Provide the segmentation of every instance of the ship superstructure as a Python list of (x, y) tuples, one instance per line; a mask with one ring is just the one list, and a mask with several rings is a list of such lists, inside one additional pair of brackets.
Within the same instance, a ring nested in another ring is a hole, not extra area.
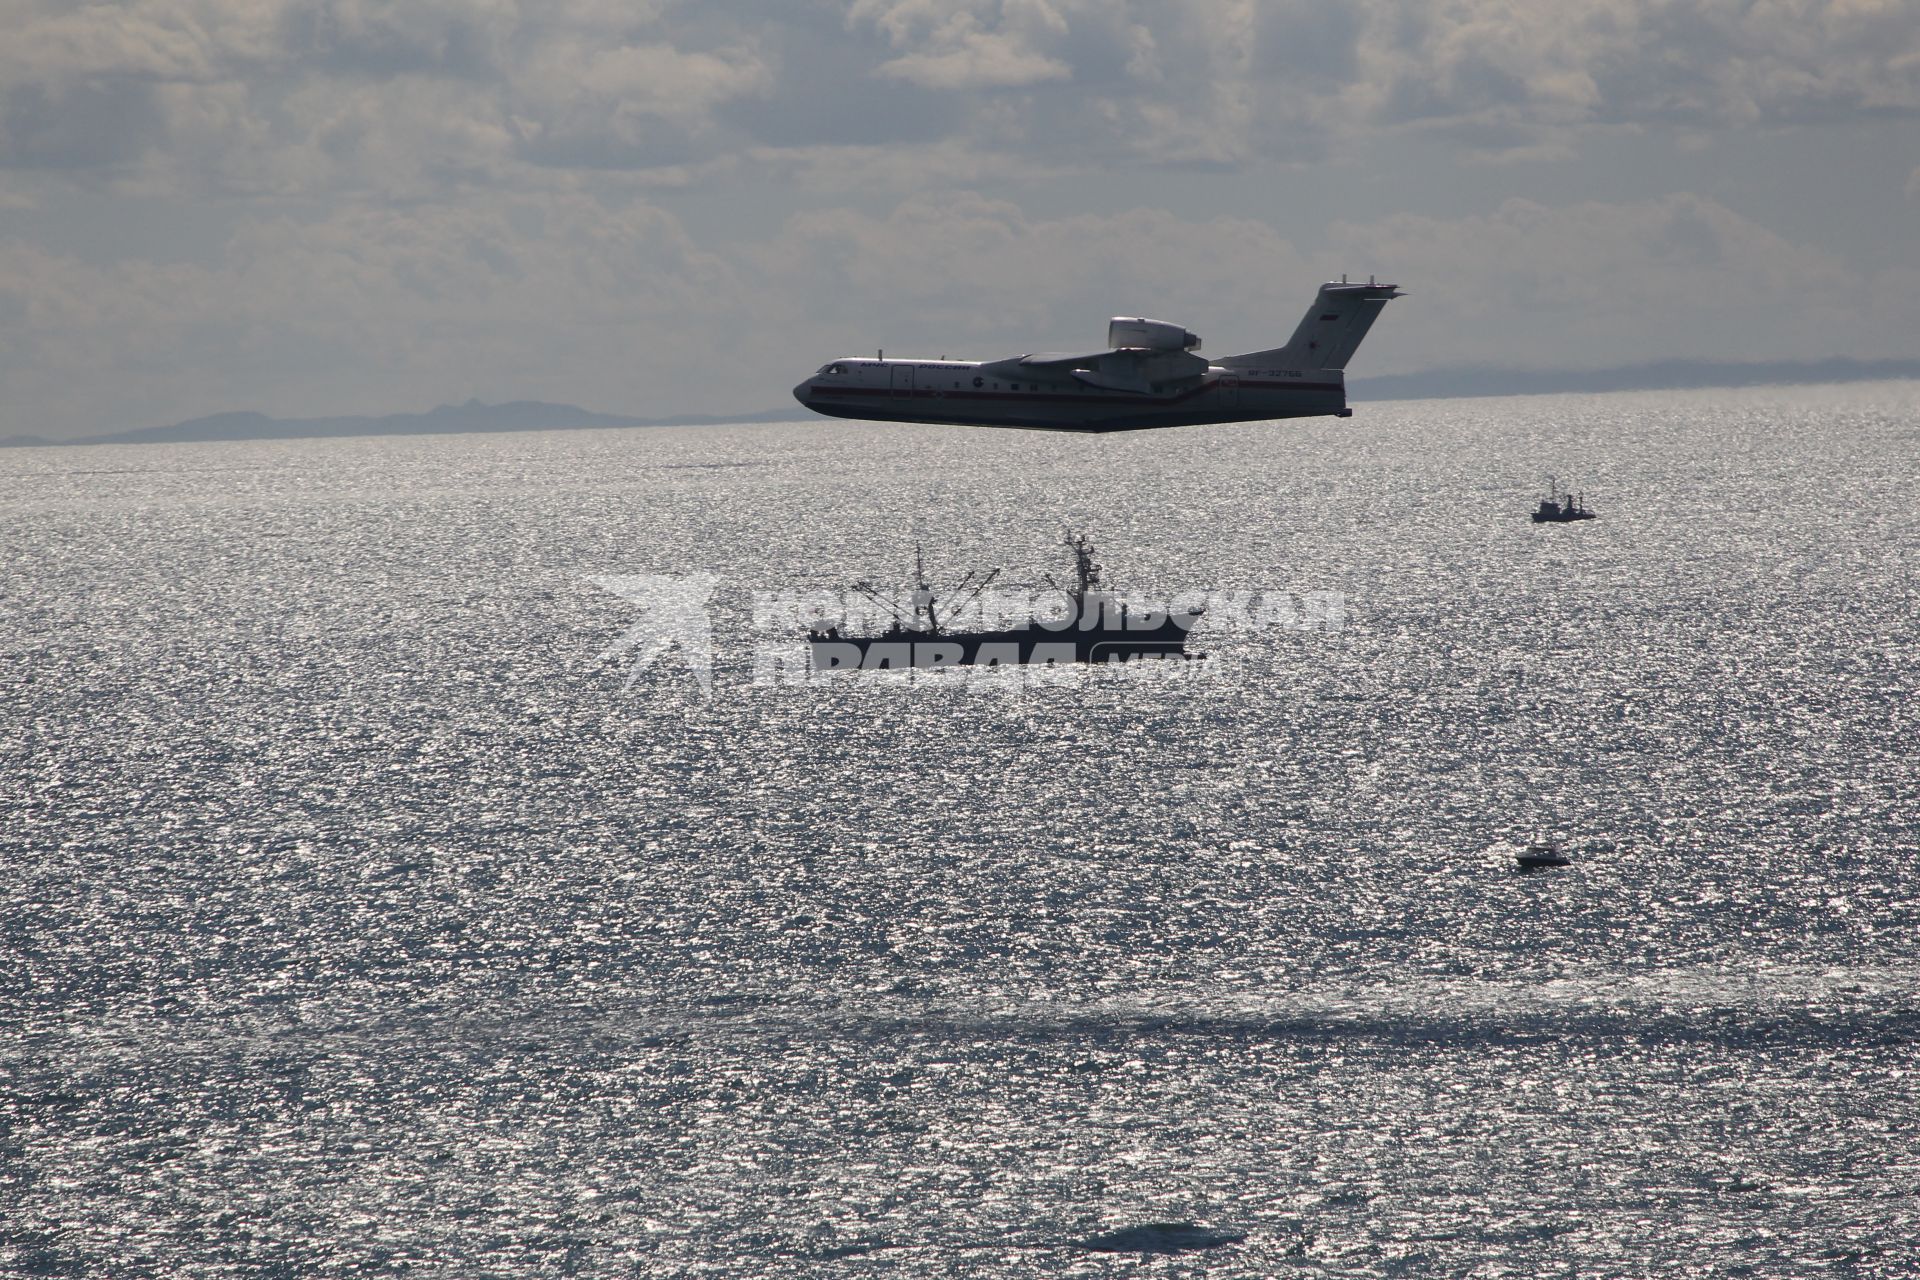
[(1090, 537), (1069, 532), (1063, 541), (1073, 560), (1073, 581), (1061, 589), (1067, 604), (1058, 617), (1037, 618), (1003, 629), (962, 630), (951, 625), (998, 577), (997, 569), (981, 577), (970, 573), (954, 588), (952, 604), (945, 604), (926, 579), (923, 558), (917, 548), (914, 586), (903, 609), (871, 582), (856, 583), (855, 590), (894, 616), (886, 630), (871, 636), (843, 635), (837, 626), (807, 632), (814, 670), (934, 669), (953, 666), (1054, 665), (1073, 663), (1113, 663), (1152, 658), (1192, 659), (1185, 646), (1204, 609), (1135, 608), (1108, 589)]

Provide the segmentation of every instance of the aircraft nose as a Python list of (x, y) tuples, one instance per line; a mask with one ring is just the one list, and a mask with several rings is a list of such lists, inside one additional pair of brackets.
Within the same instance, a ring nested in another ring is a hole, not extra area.
[(796, 400), (804, 406), (809, 405), (813, 389), (812, 380), (805, 380), (793, 388), (793, 394)]

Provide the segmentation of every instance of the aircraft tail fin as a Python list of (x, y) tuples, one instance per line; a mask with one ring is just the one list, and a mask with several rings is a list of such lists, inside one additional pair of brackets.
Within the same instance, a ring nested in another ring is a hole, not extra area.
[(1226, 357), (1220, 363), (1226, 367), (1252, 367), (1271, 365), (1289, 368), (1334, 371), (1343, 370), (1388, 300), (1403, 295), (1395, 285), (1374, 283), (1350, 284), (1345, 281), (1324, 284), (1290, 340), (1284, 347)]

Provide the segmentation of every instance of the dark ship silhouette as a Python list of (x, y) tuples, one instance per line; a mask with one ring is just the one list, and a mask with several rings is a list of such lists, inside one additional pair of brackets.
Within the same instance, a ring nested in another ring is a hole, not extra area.
[(952, 630), (947, 623), (980, 597), (998, 576), (997, 569), (978, 579), (970, 572), (954, 590), (961, 598), (945, 605), (929, 587), (918, 548), (910, 613), (896, 606), (879, 588), (865, 581), (853, 588), (893, 615), (893, 622), (881, 635), (844, 636), (836, 626), (807, 631), (814, 670), (932, 669), (952, 666), (1053, 665), (1072, 663), (1114, 663), (1140, 659), (1194, 659), (1205, 656), (1186, 652), (1188, 634), (1205, 610), (1131, 609), (1102, 585), (1103, 566), (1093, 559), (1093, 546), (1087, 535), (1068, 533), (1064, 541), (1074, 560), (1074, 583), (1064, 589), (1072, 607), (1063, 618), (1029, 621), (1003, 630)]
[(1549, 496), (1542, 499), (1531, 517), (1534, 523), (1546, 523), (1567, 522), (1597, 518), (1596, 514), (1584, 506), (1579, 495), (1557, 490), (1554, 479), (1549, 476)]
[(1560, 842), (1552, 836), (1543, 838), (1536, 834), (1525, 848), (1515, 856), (1518, 867), (1522, 870), (1529, 870), (1570, 865), (1570, 860)]

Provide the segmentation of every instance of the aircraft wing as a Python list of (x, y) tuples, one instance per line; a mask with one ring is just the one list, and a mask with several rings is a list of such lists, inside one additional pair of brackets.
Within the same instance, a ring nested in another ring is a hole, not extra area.
[(1019, 357), (1018, 364), (1031, 368), (1086, 368), (1116, 353), (1110, 351), (1102, 351), (1079, 355), (1065, 355), (1057, 353), (1036, 353)]
[(1082, 355), (1064, 355), (1056, 353), (1041, 353), (1018, 356), (983, 364), (981, 371), (989, 376), (1017, 379), (1028, 373), (1040, 370), (1064, 370), (1093, 368), (1101, 361), (1118, 353), (1104, 351)]
[(1134, 348), (1122, 348), (1084, 354), (1036, 353), (982, 365), (982, 374), (1014, 380), (1042, 370), (1063, 373), (1088, 386), (1111, 391), (1150, 394), (1169, 381), (1199, 378), (1206, 370), (1206, 361), (1187, 353)]

